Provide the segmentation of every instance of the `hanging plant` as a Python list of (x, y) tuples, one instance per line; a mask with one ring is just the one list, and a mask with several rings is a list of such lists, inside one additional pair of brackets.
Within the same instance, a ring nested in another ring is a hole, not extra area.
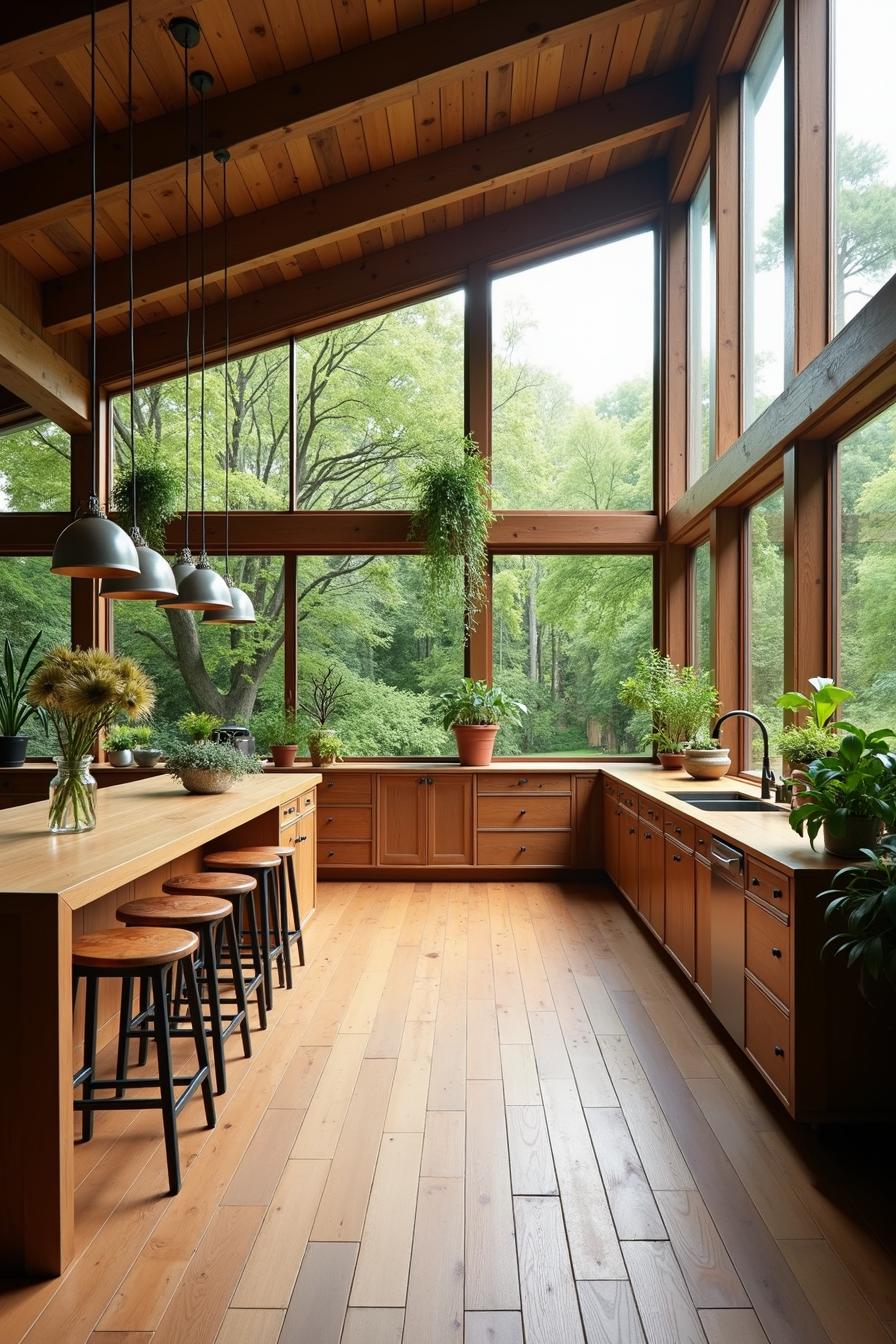
[(448, 596), (460, 596), (463, 602), (465, 627), (472, 630), (484, 600), (488, 565), (487, 546), (489, 528), (494, 519), (489, 502), (489, 482), (485, 462), (473, 440), (465, 439), (462, 453), (446, 460), (420, 466), (411, 478), (413, 503), (410, 537), (424, 542), (425, 601), (432, 612), (443, 611)]
[[(165, 536), (167, 523), (177, 516), (178, 493), (180, 486), (178, 477), (173, 468), (155, 456), (150, 460), (137, 461), (136, 473), (137, 512), (141, 531), (149, 546), (163, 553), (167, 549)], [(115, 484), (112, 497), (114, 510), (127, 530), (133, 528), (131, 479), (129, 475), (123, 475)]]

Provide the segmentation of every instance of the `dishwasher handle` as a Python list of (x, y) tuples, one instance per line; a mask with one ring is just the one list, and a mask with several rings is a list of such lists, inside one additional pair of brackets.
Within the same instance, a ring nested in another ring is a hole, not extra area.
[(711, 840), (710, 857), (712, 866), (729, 878), (741, 878), (744, 871), (744, 853), (713, 836)]

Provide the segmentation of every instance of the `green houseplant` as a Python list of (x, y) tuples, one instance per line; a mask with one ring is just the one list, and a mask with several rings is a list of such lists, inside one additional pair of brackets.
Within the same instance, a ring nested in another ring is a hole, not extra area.
[(729, 772), (731, 762), (729, 750), (721, 746), (719, 739), (712, 737), (708, 729), (703, 727), (685, 745), (684, 769), (695, 779), (712, 780), (720, 779)]
[(313, 764), (323, 766), (329, 765), (343, 758), (344, 743), (334, 731), (324, 728), (320, 728), (308, 734), (308, 740), (309, 754)]
[(254, 733), (262, 750), (270, 752), (275, 767), (280, 768), (290, 767), (294, 764), (298, 748), (299, 731), (295, 714), (286, 709), (266, 711), (255, 717), (252, 724)]
[(890, 835), (884, 837), (875, 848), (862, 851), (865, 862), (839, 870), (830, 888), (819, 893), (818, 899), (827, 902), (824, 919), (837, 929), (824, 945), (823, 954), (846, 957), (848, 967), (857, 966), (862, 993), (870, 999), (873, 986), (885, 982), (891, 990), (896, 986), (896, 836)]
[(496, 735), (502, 722), (517, 727), (522, 721), (522, 715), (529, 712), (524, 704), (509, 697), (499, 687), (490, 687), (485, 681), (466, 678), (454, 690), (443, 692), (438, 699), (442, 709), (442, 724), (445, 729), (454, 729), (460, 763), (469, 766), (486, 766), (491, 763)]
[(45, 729), (48, 721), (42, 709), (30, 703), (26, 697), (27, 685), (37, 666), (37, 661), (32, 662), (32, 655), (43, 634), (39, 631), (17, 664), (8, 635), (4, 640), (3, 661), (0, 671), (0, 766), (11, 767), (23, 766), (26, 758), (28, 739), (21, 731), (33, 716)]
[(320, 766), (341, 758), (343, 744), (335, 732), (326, 728), (327, 721), (344, 705), (343, 678), (333, 666), (329, 666), (323, 675), (312, 675), (309, 699), (299, 701), (299, 705), (316, 726), (307, 735), (309, 754), (313, 765)]
[(261, 762), (255, 757), (251, 757), (227, 744), (200, 740), (180, 745), (168, 754), (167, 771), (180, 781), (188, 792), (199, 794), (218, 794), (228, 791), (237, 780), (249, 774), (258, 773), (262, 767)]
[(127, 724), (117, 724), (110, 727), (105, 736), (104, 746), (111, 766), (118, 768), (124, 768), (132, 766), (134, 761), (133, 749), (136, 729)]
[[(150, 546), (164, 553), (166, 549), (166, 524), (177, 516), (179, 492), (183, 483), (174, 468), (156, 455), (138, 458), (136, 470), (137, 513), (141, 532)], [(129, 469), (115, 484), (112, 495), (112, 506), (125, 530), (129, 532), (135, 527), (135, 521), (132, 515), (132, 489), (131, 474)]]
[(204, 712), (190, 711), (181, 716), (177, 723), (178, 730), (191, 742), (200, 742), (209, 740), (213, 732), (223, 724), (223, 718)]
[(680, 666), (654, 648), (637, 659), (633, 674), (620, 684), (619, 698), (622, 703), (650, 717), (652, 726), (643, 735), (643, 745), (656, 747), (661, 765), (668, 770), (684, 766), (687, 744), (695, 740), (698, 733), (705, 732), (719, 710), (718, 693), (709, 673), (700, 671), (690, 666)]
[(808, 696), (796, 691), (787, 692), (776, 700), (776, 706), (791, 712), (805, 714), (804, 722), (786, 725), (775, 741), (785, 764), (794, 780), (796, 797), (800, 796), (806, 784), (805, 768), (812, 762), (831, 755), (837, 751), (836, 731), (840, 726), (832, 720), (840, 705), (853, 697), (853, 692), (837, 686), (831, 678), (813, 677), (808, 680), (812, 692)]
[(844, 722), (835, 753), (809, 763), (805, 771), (806, 779), (801, 802), (790, 814), (790, 824), (799, 834), (808, 833), (812, 846), (821, 829), (825, 851), (839, 857), (853, 858), (875, 844), (884, 826), (891, 826), (896, 818), (896, 755), (887, 748), (895, 734), (890, 728), (867, 732)]
[(410, 536), (422, 540), (424, 548), (425, 599), (430, 611), (442, 611), (448, 598), (456, 595), (462, 599), (466, 629), (473, 629), (484, 598), (486, 585), (488, 532), (494, 518), (489, 503), (489, 484), (486, 465), (474, 442), (466, 439), (461, 452), (452, 453), (450, 459), (423, 465), (414, 473), (411, 484), (413, 502)]
[(133, 730), (133, 753), (136, 764), (141, 768), (152, 768), (158, 764), (162, 756), (162, 752), (160, 748), (153, 745), (156, 738), (156, 733), (154, 727), (150, 725), (140, 725)]

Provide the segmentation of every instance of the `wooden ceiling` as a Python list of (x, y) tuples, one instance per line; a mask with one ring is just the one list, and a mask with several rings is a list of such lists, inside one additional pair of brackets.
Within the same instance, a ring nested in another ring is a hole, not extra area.
[[(674, 128), (683, 124), (692, 108), (691, 73), (714, 0), (265, 0), (200, 0), (191, 6), (135, 0), (136, 227), (138, 323), (164, 324), (184, 311), (183, 54), (166, 29), (172, 14), (192, 14), (202, 27), (202, 41), (189, 55), (190, 69), (208, 69), (215, 78), (207, 109), (208, 149), (225, 143), (234, 155), (228, 171), (233, 296), (248, 295), (592, 183), (665, 156)], [(82, 337), (89, 323), (89, 5), (82, 0), (25, 6), (0, 37), (0, 246), (38, 286), (42, 331), (58, 350), (62, 332)], [(99, 203), (100, 335), (113, 338), (125, 329), (127, 5), (99, 0)], [(208, 157), (207, 176), (207, 297), (212, 305), (221, 298), (221, 168)], [(198, 227), (199, 171), (194, 157), (190, 179), (190, 232)], [(198, 120), (193, 93), (192, 148), (198, 150)], [(194, 245), (190, 268), (195, 282), (199, 255)]]

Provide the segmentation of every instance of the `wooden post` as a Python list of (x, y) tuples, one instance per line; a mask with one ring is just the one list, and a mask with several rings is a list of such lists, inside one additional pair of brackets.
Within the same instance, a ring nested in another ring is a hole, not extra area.
[(784, 501), (785, 593), (784, 616), (785, 654), (785, 689), (807, 692), (807, 683), (811, 676), (833, 676), (835, 672), (833, 573), (833, 497), (834, 449), (825, 444), (814, 442), (800, 442), (787, 452), (784, 459)]
[[(492, 402), (491, 297), (491, 277), (488, 267), (482, 262), (470, 268), (466, 289), (464, 366), (465, 370), (464, 411), (465, 433), (475, 440), (480, 454), (485, 458), (490, 475), (491, 455)], [(474, 627), (465, 641), (465, 676), (492, 681), (492, 635), (491, 560), (490, 556), (485, 601)]]
[[(712, 515), (710, 533), (711, 577), (711, 642), (716, 682), (723, 711), (743, 707), (744, 678), (741, 650), (747, 650), (749, 635), (747, 613), (745, 609), (743, 586), (742, 539), (742, 511), (737, 508), (717, 508)], [(744, 736), (737, 721), (730, 721), (722, 728), (722, 742), (730, 748), (732, 765), (730, 774), (740, 774), (744, 764)]]
[(666, 545), (660, 555), (659, 581), (660, 585), (660, 648), (676, 663), (682, 665), (690, 662), (691, 641), (689, 590), (689, 550), (686, 546)]
[(297, 700), (298, 647), (297, 576), (297, 557), (294, 553), (283, 556), (284, 566), (284, 700), (286, 713), (295, 712)]
[(660, 355), (662, 366), (661, 450), (659, 454), (659, 494), (655, 504), (660, 517), (664, 518), (668, 508), (679, 499), (687, 487), (688, 425), (688, 375), (687, 371), (688, 327), (687, 267), (688, 261), (688, 206), (672, 205), (666, 211), (663, 244), (662, 290), (663, 300), (663, 341)]
[(799, 373), (823, 349), (828, 339), (830, 318), (830, 262), (829, 239), (830, 191), (830, 115), (829, 46), (830, 6), (817, 0), (787, 0), (785, 11), (785, 68), (787, 83), (787, 177), (793, 188), (786, 195), (791, 204), (785, 242), (788, 288), (788, 315), (793, 324), (793, 374)]
[(716, 417), (715, 454), (721, 457), (740, 435), (742, 418), (742, 346), (741, 323), (742, 283), (741, 173), (741, 75), (727, 75), (719, 79), (714, 104), (714, 152), (711, 159), (711, 220), (715, 244), (716, 284)]

